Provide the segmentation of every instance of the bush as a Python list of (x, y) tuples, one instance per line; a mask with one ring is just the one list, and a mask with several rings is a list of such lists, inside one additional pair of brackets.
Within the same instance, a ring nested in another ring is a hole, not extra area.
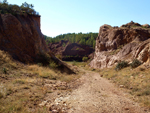
[(121, 70), (121, 69), (129, 66), (128, 63), (129, 62), (124, 61), (120, 61), (122, 62), (119, 62), (116, 66), (115, 70)]
[(20, 6), (16, 5), (8, 4), (7, 0), (4, 0), (2, 3), (0, 0), (0, 14), (9, 14), (9, 13), (13, 15), (18, 15), (16, 14), (23, 15), (27, 14), (30, 15), (35, 15), (39, 16), (39, 13), (34, 10), (33, 7), (34, 7), (33, 4), (29, 4), (26, 2), (21, 4), (23, 5)]
[(138, 59), (134, 59), (131, 64), (130, 63), (131, 68), (135, 68), (142, 64)]
[(75, 61), (73, 61), (72, 64), (74, 66), (78, 63)]
[(66, 43), (63, 43), (62, 46), (65, 47), (66, 45)]
[(83, 57), (82, 60), (84, 62), (86, 62), (88, 59), (88, 57)]
[(58, 64), (53, 61), (51, 62), (50, 62), (49, 66), (52, 68), (58, 68), (60, 66)]
[(49, 63), (51, 59), (51, 57), (47, 54), (43, 52), (42, 52), (38, 54), (37, 57), (36, 61), (39, 65), (39, 63), (43, 65), (44, 66), (50, 65), (49, 64)]

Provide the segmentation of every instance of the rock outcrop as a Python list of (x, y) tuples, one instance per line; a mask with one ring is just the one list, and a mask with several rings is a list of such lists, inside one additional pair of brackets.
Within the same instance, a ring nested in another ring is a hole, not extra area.
[(53, 43), (49, 43), (48, 46), (51, 51), (56, 55), (62, 55), (63, 50), (64, 52), (65, 46), (70, 42), (68, 41), (62, 40), (59, 42)]
[(94, 49), (89, 46), (85, 45), (83, 45), (75, 43), (70, 43), (69, 41), (61, 40), (60, 42), (56, 43), (50, 43), (49, 46), (50, 49), (54, 54), (59, 56), (60, 55), (62, 59), (62, 60), (67, 61), (74, 61), (72, 60), (82, 61), (82, 59), (85, 55), (86, 56), (90, 58), (92, 58), (92, 55), (91, 55), (94, 51)]
[(125, 25), (123, 25), (120, 27), (112, 27), (109, 25), (105, 25), (101, 26), (99, 32), (98, 36), (96, 40), (96, 45), (95, 50), (94, 59), (91, 61), (90, 66), (96, 68), (103, 68), (110, 67), (117, 63), (118, 62), (125, 60), (129, 62), (130, 62), (134, 59), (137, 59), (144, 63), (148, 63), (149, 62), (150, 54), (150, 32), (149, 25), (141, 25), (132, 21), (131, 22)]
[(43, 51), (48, 52), (49, 50), (47, 47), (40, 29), (40, 16), (27, 15), (25, 16), (17, 15), (15, 16), (11, 14), (0, 14), (0, 49), (8, 52), (13, 58), (22, 62), (30, 63), (35, 61), (36, 59), (37, 54), (38, 54)]
[(0, 50), (6, 51), (7, 52), (11, 55), (13, 59), (20, 61), (24, 63), (33, 63), (37, 62), (37, 60), (42, 58), (44, 58), (40, 56), (44, 55), (49, 54), (50, 57), (61, 67), (61, 71), (64, 72), (70, 73), (74, 73), (72, 70), (67, 67), (67, 66), (54, 56), (47, 46), (42, 33), (41, 34), (40, 25), (40, 16), (30, 15), (15, 15), (15, 16), (11, 14), (0, 14)]

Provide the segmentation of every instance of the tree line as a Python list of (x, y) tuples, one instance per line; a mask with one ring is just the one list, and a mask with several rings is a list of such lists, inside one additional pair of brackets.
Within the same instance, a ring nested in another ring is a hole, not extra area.
[(26, 14), (33, 15), (38, 15), (39, 17), (39, 13), (37, 12), (33, 9), (34, 7), (34, 5), (33, 4), (29, 4), (26, 2), (25, 2), (21, 4), (23, 5), (19, 6), (15, 4), (13, 5), (8, 3), (7, 0), (3, 0), (3, 2), (0, 2), (0, 14), (10, 14), (8, 13), (15, 15), (17, 14), (22, 15)]
[(47, 44), (50, 43), (54, 43), (58, 42), (62, 40), (67, 40), (72, 43), (76, 43), (84, 45), (87, 45), (91, 47), (95, 48), (96, 40), (96, 39), (98, 35), (98, 33), (93, 33), (92, 32), (84, 34), (80, 33), (76, 34), (74, 33), (62, 34), (55, 37), (54, 38), (46, 36), (47, 35), (44, 35), (45, 41), (46, 39)]

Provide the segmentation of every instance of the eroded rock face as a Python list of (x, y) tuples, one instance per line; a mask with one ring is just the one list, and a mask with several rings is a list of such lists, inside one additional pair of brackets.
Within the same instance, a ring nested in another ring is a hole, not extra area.
[(17, 15), (15, 16), (11, 14), (0, 14), (0, 49), (5, 51), (9, 53), (14, 59), (20, 61), (24, 63), (34, 63), (38, 62), (39, 58), (45, 58), (41, 57), (41, 54), (45, 55), (48, 54), (60, 67), (62, 72), (65, 72), (69, 74), (75, 73), (69, 68), (68, 68), (67, 64), (66, 64), (62, 62), (54, 56), (47, 46), (45, 42), (43, 34), (41, 33), (40, 26), (40, 16), (28, 15)]
[(47, 52), (48, 50), (48, 49), (44, 40), (44, 38), (41, 32), (40, 27), (40, 16), (34, 16), (28, 15), (24, 16), (18, 15), (14, 16), (10, 14), (0, 14), (0, 49), (8, 52), (13, 58), (22, 62), (34, 62), (36, 59), (36, 55), (43, 51)]
[(94, 49), (86, 45), (83, 45), (75, 43), (71, 43), (68, 41), (62, 40), (59, 42), (55, 43), (51, 43), (48, 45), (51, 51), (56, 55), (61, 55), (62, 59), (62, 60), (67, 61), (74, 61), (72, 60), (82, 61), (82, 59), (84, 56), (88, 56), (89, 58), (93, 58), (92, 52), (93, 54), (94, 50)]
[[(62, 53), (62, 55), (65, 57), (62, 59), (66, 60), (70, 60), (68, 61), (73, 60), (83, 61), (82, 60), (82, 59), (84, 56), (88, 56), (91, 57), (89, 55), (94, 52), (94, 49), (93, 49), (86, 45), (81, 45), (76, 43), (72, 43), (67, 45)], [(65, 56), (72, 56), (72, 58), (68, 58)]]
[(148, 29), (148, 24), (146, 28), (144, 28), (142, 27), (144, 26), (137, 23), (131, 22), (127, 24), (120, 27), (112, 27), (108, 25), (104, 25), (100, 27), (99, 33), (97, 38), (96, 41), (96, 45), (95, 50), (94, 59), (91, 61), (90, 66), (96, 68), (104, 68), (113, 66), (115, 64), (120, 61), (125, 60), (131, 62), (132, 60), (137, 58), (138, 59), (142, 62), (145, 63), (145, 62), (149, 62), (150, 50), (149, 51), (150, 46), (149, 41), (150, 43), (150, 29)]
[(64, 52), (65, 46), (70, 42), (68, 41), (62, 40), (59, 42), (53, 43), (49, 43), (48, 46), (51, 51), (56, 55), (62, 55), (63, 50)]

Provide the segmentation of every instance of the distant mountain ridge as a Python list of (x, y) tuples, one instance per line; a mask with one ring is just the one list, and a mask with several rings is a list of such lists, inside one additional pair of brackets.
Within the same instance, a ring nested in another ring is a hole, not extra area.
[(87, 45), (91, 47), (95, 48), (96, 39), (98, 35), (98, 33), (94, 33), (90, 32), (91, 33), (77, 33), (79, 34), (71, 33), (59, 35), (53, 38), (51, 37), (49, 37), (45, 35), (44, 37), (47, 43), (47, 44), (52, 43), (60, 42), (61, 40), (68, 41), (71, 43), (77, 43), (83, 45)]

